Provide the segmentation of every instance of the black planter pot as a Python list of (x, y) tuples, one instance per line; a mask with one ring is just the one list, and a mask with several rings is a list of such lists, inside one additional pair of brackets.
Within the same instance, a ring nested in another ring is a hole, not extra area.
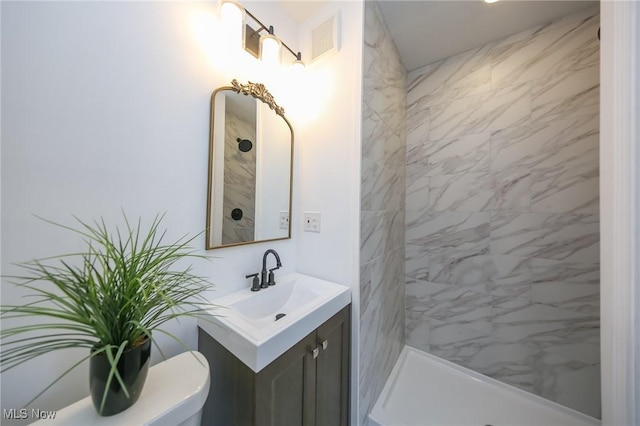
[(107, 356), (103, 353), (90, 357), (90, 392), (93, 404), (97, 412), (103, 416), (110, 416), (122, 412), (134, 404), (141, 394), (149, 368), (150, 361), (151, 339), (147, 338), (142, 345), (123, 352), (116, 366), (130, 396), (127, 397), (120, 383), (114, 375), (109, 386), (105, 403), (101, 413), (100, 409), (111, 367)]

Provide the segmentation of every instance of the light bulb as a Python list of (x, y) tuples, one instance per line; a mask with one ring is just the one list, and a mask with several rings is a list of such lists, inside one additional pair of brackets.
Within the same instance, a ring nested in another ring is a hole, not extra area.
[(261, 37), (261, 47), (260, 49), (262, 62), (270, 66), (280, 65), (281, 53), (281, 43), (279, 39), (272, 34), (266, 34)]
[(230, 44), (235, 45), (233, 46), (243, 48), (243, 40), (244, 30), (243, 25), (245, 18), (245, 12), (243, 7), (239, 4), (232, 1), (225, 1), (221, 4), (220, 13), (221, 19), (224, 30), (225, 40), (230, 40)]
[(298, 72), (299, 72), (305, 68), (305, 66), (304, 62), (302, 62), (301, 58), (301, 54), (299, 51), (296, 56), (296, 60), (293, 61), (291, 65), (292, 70), (297, 73)]

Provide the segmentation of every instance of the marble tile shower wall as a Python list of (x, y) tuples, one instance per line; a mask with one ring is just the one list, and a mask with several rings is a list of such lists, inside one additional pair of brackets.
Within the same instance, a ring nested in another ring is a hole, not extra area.
[(408, 344), (591, 415), (600, 416), (599, 349), (599, 170), (598, 166), (599, 120), (599, 10), (592, 9), (426, 66), (408, 74), (407, 150), (406, 155), (406, 340)]
[[(256, 150), (252, 149), (247, 152), (241, 152), (237, 139), (246, 139), (255, 142), (256, 136), (256, 126), (226, 110), (225, 119), (225, 164), (224, 177), (223, 200), (223, 221), (222, 244), (229, 244), (250, 241), (254, 241), (255, 217), (256, 158)], [(243, 214), (240, 220), (232, 219), (231, 212), (237, 208), (241, 209)]]
[(377, 2), (365, 1), (365, 15), (363, 73), (363, 117), (361, 194), (360, 351), (360, 412), (359, 424), (364, 424), (367, 416), (381, 391), (404, 344), (404, 319), (405, 309), (404, 262), (405, 256), (404, 229), (406, 121), (406, 72), (399, 59), (399, 55), (384, 23)]

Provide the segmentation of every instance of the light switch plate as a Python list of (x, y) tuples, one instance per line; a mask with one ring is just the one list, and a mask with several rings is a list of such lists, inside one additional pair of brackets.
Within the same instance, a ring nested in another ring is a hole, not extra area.
[(321, 226), (321, 216), (320, 212), (304, 212), (304, 231), (311, 232), (320, 232)]
[(279, 221), (279, 225), (280, 229), (289, 229), (289, 213), (286, 211), (282, 211), (280, 212)]

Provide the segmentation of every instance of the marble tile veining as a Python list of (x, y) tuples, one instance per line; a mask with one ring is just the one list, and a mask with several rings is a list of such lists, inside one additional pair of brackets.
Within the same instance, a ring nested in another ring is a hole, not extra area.
[(591, 170), (594, 164), (598, 165), (599, 121), (598, 115), (589, 114), (579, 117), (557, 120), (541, 123), (534, 123), (528, 126), (505, 129), (491, 133), (491, 170), (517, 169), (532, 171), (538, 171), (560, 167), (577, 172), (585, 172)]
[(490, 230), (490, 213), (467, 213), (453, 212), (449, 213), (413, 212), (407, 211), (406, 216), (406, 243), (408, 244), (442, 248), (453, 247), (460, 249), (480, 249), (488, 247)]
[(521, 126), (529, 123), (531, 115), (531, 88), (529, 84), (522, 84), (515, 86), (511, 86), (491, 91), (490, 93), (473, 96), (430, 107), (430, 139), (437, 140), (448, 138), (452, 138), (489, 131), (493, 131), (516, 126)]
[(600, 270), (598, 262), (592, 263), (568, 262), (545, 259), (531, 258), (532, 277), (534, 283), (561, 282), (565, 282), (583, 284), (599, 284), (600, 280)]
[(491, 210), (501, 212), (524, 212), (529, 211), (532, 201), (532, 181), (531, 172), (525, 169), (511, 169), (509, 170), (492, 171), (490, 175), (490, 188), (492, 192), (492, 197), (490, 205)]
[(599, 211), (599, 174), (598, 165), (594, 164), (592, 170), (584, 172), (577, 172), (561, 167), (531, 172), (531, 212), (560, 212), (597, 215)]
[[(596, 37), (600, 17), (597, 6), (417, 69), (407, 76), (407, 135), (405, 181), (405, 342), (410, 345), (593, 416), (599, 416), (599, 304), (599, 43)], [(379, 189), (381, 198), (386, 191), (373, 180), (368, 184)]]
[(409, 278), (419, 280), (429, 280), (429, 251), (427, 247), (407, 245), (405, 247), (405, 275)]
[(467, 212), (490, 211), (492, 206), (493, 192), (490, 186), (489, 177), (487, 173), (466, 173), (459, 175), (443, 175), (433, 176), (430, 178), (429, 195), (429, 209), (433, 211), (454, 211)]
[(527, 257), (510, 256), (502, 255), (491, 255), (495, 272), (491, 284), (490, 292), (494, 298), (494, 303), (504, 300), (511, 300), (515, 299), (526, 300), (531, 300), (532, 272), (531, 259)]
[(421, 108), (449, 102), (454, 99), (460, 99), (470, 96), (489, 92), (491, 88), (491, 50), (489, 46), (483, 46), (434, 63), (413, 71), (408, 75), (408, 90), (407, 101), (409, 105), (417, 105)]
[(593, 215), (556, 214), (533, 213), (491, 213), (491, 225), (490, 250), (492, 254), (505, 254), (550, 259), (592, 263), (598, 262), (599, 256), (599, 216)]
[(443, 175), (449, 175), (462, 173), (481, 172), (488, 172), (490, 163), (490, 133), (479, 133), (452, 139), (446, 139), (435, 141), (425, 141), (419, 149), (407, 149), (408, 156), (407, 163), (412, 161), (411, 155), (417, 156), (416, 160), (425, 159), (423, 174), (426, 176)]
[(482, 342), (488, 341), (493, 333), (493, 326), (489, 319), (479, 319), (481, 320), (459, 323), (453, 322), (453, 323), (431, 320), (430, 343), (431, 351), (436, 355), (443, 356), (443, 352), (448, 351), (455, 348), (457, 352), (468, 353), (468, 346), (472, 347)]
[[(228, 111), (225, 116), (225, 127), (224, 150), (225, 164), (229, 165), (224, 171), (222, 244), (238, 243), (255, 240), (255, 199), (256, 177), (256, 149), (248, 152), (243, 152), (238, 149), (238, 138), (256, 141), (256, 125)], [(237, 220), (232, 218), (231, 213), (235, 209), (241, 209), (243, 214), (241, 219)]]
[(530, 171), (514, 169), (494, 172), (480, 173), (467, 173), (452, 175), (438, 175), (429, 177), (429, 202), (426, 210), (437, 211), (482, 212), (498, 211), (509, 212), (524, 212), (529, 211), (531, 204), (532, 181)]
[(531, 295), (532, 301), (566, 310), (597, 316), (600, 310), (599, 297), (600, 291), (599, 284), (583, 284), (561, 283), (536, 283), (532, 284)]
[[(367, 0), (364, 5), (363, 87), (362, 156), (361, 180), (360, 283), (359, 399), (358, 424), (364, 424), (368, 414), (376, 400), (405, 342), (405, 289), (404, 282), (405, 244), (405, 208), (407, 204), (419, 208), (420, 198), (426, 198), (424, 181), (408, 187), (406, 176), (414, 170), (406, 162), (407, 116), (406, 99), (406, 75), (398, 53), (383, 20), (377, 3)], [(407, 191), (411, 194), (413, 201), (406, 200)]]
[(531, 99), (531, 117), (533, 121), (543, 121), (573, 116), (597, 114), (599, 110), (599, 64), (579, 70), (568, 70), (563, 73), (552, 74), (535, 81), (532, 86)]
[(597, 10), (591, 9), (567, 18), (533, 30), (524, 34), (516, 39), (508, 39), (501, 43), (496, 43), (492, 51), (492, 87), (502, 87), (536, 79), (540, 76), (555, 74), (567, 69), (578, 69), (587, 64), (598, 63), (598, 56), (593, 47), (598, 45), (597, 32), (599, 24)]
[(601, 416), (600, 403), (600, 374), (599, 363), (588, 364), (553, 354), (542, 352), (535, 357), (534, 368), (539, 371), (534, 382), (534, 392), (544, 397), (548, 398), (597, 418)]
[(406, 179), (406, 200), (405, 209), (408, 211), (422, 211), (428, 209), (429, 203), (429, 176), (420, 176), (413, 179)]
[(488, 294), (490, 290), (490, 283), (496, 275), (495, 265), (492, 258), (487, 254), (488, 250), (484, 249), (477, 250), (463, 250), (446, 248), (448, 249), (431, 249), (429, 253), (430, 258), (428, 279), (434, 282), (452, 284), (457, 286), (470, 288), (479, 293)]
[(361, 210), (370, 211), (391, 210), (396, 211), (400, 210), (403, 193), (403, 188), (399, 188), (401, 176), (367, 159), (362, 159), (362, 189)]

